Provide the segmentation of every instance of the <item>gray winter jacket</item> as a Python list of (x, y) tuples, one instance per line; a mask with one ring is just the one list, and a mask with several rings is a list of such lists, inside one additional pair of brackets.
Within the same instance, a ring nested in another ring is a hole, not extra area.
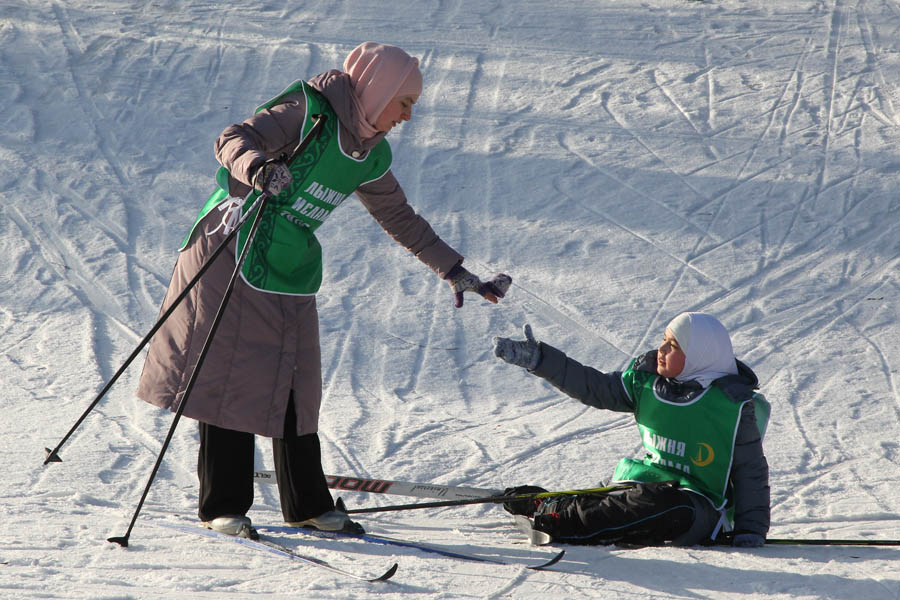
[[(736, 438), (730, 479), (733, 486), (732, 498), (735, 510), (735, 532), (750, 532), (765, 536), (770, 526), (770, 490), (768, 482), (768, 466), (764, 452), (752, 402), (747, 402), (743, 407)], [(541, 343), (542, 360), (532, 372), (545, 379), (566, 394), (589, 406), (620, 412), (634, 412), (634, 405), (622, 382), (622, 372), (604, 373), (575, 361), (554, 347)], [(735, 401), (748, 400), (759, 383), (751, 368), (737, 360), (738, 374), (720, 378), (713, 383)], [(658, 392), (665, 394), (667, 400), (677, 401), (695, 391), (690, 384), (682, 384), (661, 377), (657, 384)], [(637, 370), (656, 372), (656, 350), (641, 356), (633, 367)]]

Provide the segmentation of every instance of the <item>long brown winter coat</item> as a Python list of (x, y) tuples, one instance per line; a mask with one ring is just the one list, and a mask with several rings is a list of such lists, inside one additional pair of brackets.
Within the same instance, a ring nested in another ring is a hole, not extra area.
[[(273, 437), (282, 437), (288, 400), (293, 390), (299, 435), (317, 432), (322, 380), (318, 320), (314, 296), (293, 296), (255, 291), (239, 278), (185, 409), (184, 415), (216, 426)], [(233, 246), (221, 254), (152, 340), (136, 395), (155, 406), (177, 410), (229, 279), (235, 267)], [(305, 101), (295, 95), (239, 124), (228, 127), (215, 142), (216, 158), (231, 172), (230, 195), (246, 197), (255, 170), (266, 160), (295, 148), (305, 115)], [(463, 258), (436, 235), (426, 220), (415, 213), (390, 170), (379, 179), (361, 186), (355, 194), (387, 233), (442, 277)], [(179, 255), (161, 311), (165, 311), (225, 236), (221, 229), (208, 236), (206, 232), (216, 229), (222, 215), (214, 209), (198, 226), (190, 243)], [(382, 137), (361, 141), (352, 125), (358, 121), (348, 94), (353, 93), (347, 75), (331, 70), (308, 82), (324, 94), (338, 115), (344, 152), (365, 153)], [(316, 232), (326, 236), (329, 228), (340, 226), (340, 211)]]

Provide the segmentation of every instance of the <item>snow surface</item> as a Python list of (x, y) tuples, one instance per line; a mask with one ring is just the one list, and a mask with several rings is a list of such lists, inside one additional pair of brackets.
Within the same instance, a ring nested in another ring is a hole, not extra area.
[[(362, 40), (395, 43), (421, 58), (427, 86), (411, 121), (391, 134), (395, 171), (414, 205), (479, 275), (508, 271), (515, 283), (501, 306), (471, 298), (457, 311), (445, 283), (389, 239), (357, 201), (350, 201), (321, 229), (328, 277), (319, 297), (325, 374), (321, 436), (327, 473), (495, 488), (528, 483), (554, 488), (589, 487), (609, 477), (618, 458), (639, 452), (631, 417), (589, 409), (491, 355), (492, 335), (517, 335), (527, 321), (539, 338), (602, 370), (622, 369), (629, 358), (656, 345), (668, 320), (683, 310), (711, 311), (731, 330), (737, 354), (755, 369), (774, 408), (765, 446), (771, 468), (773, 537), (900, 539), (900, 329), (900, 202), (896, 191), (900, 166), (900, 3), (896, 0), (553, 0), (420, 0), (404, 3), (375, 0), (287, 2), (0, 0), (0, 345), (2, 427), (0, 593), (3, 598), (716, 598), (899, 598), (900, 547), (767, 547), (758, 550), (569, 548), (563, 561), (547, 572), (458, 561), (395, 547), (287, 539), (286, 543), (344, 567), (377, 571), (397, 559), (401, 569), (388, 584), (363, 584), (231, 543), (161, 529), (152, 522), (196, 513), (196, 425), (181, 421), (126, 549), (105, 540), (124, 534), (173, 417), (134, 398), (140, 357), (61, 449), (64, 462), (43, 467), (43, 448), (59, 441), (154, 323), (180, 240), (213, 187), (215, 136), (293, 81), (335, 67)], [(494, 556), (523, 557), (547, 551), (526, 546), (500, 507), (480, 506), (362, 516), (368, 530)], [(258, 523), (280, 523), (276, 487), (261, 484), (250, 516)], [(410, 498), (346, 493), (351, 507), (408, 502)], [(271, 469), (270, 444), (260, 439), (257, 466)]]

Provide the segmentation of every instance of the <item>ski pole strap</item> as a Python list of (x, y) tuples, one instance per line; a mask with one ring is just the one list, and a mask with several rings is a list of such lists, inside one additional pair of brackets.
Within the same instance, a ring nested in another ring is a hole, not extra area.
[(719, 511), (719, 518), (715, 527), (709, 538), (711, 540), (716, 540), (724, 527), (728, 522), (726, 510), (724, 508)]
[(394, 505), (379, 507), (373, 507), (347, 510), (347, 514), (355, 514), (433, 508), (437, 508), (468, 505), (485, 504), (500, 504), (514, 501), (546, 498), (563, 495), (603, 495), (622, 490), (632, 489), (635, 484), (631, 483), (622, 483), (599, 488), (557, 491), (528, 494), (501, 495), (482, 498), (473, 498), (432, 502)]

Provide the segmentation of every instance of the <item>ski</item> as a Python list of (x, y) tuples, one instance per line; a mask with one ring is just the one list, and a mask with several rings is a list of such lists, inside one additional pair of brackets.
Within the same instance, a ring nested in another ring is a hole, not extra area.
[[(900, 546), (900, 539), (845, 539), (791, 538), (765, 538), (765, 545), (792, 545), (815, 546)], [(713, 544), (716, 546), (732, 546), (734, 534), (731, 531), (720, 536)]]
[(395, 563), (380, 575), (367, 575), (349, 571), (335, 566), (321, 559), (302, 554), (286, 546), (260, 536), (256, 539), (229, 535), (215, 531), (199, 527), (166, 522), (152, 522), (156, 525), (183, 532), (197, 534), (212, 538), (229, 540), (238, 544), (277, 555), (312, 566), (325, 569), (331, 572), (362, 581), (373, 582), (385, 581), (391, 578), (396, 572), (399, 564)]
[(900, 546), (900, 540), (876, 540), (854, 539), (798, 539), (792, 538), (788, 539), (776, 538), (767, 538), (765, 541), (766, 545), (804, 545), (827, 546)]
[[(501, 495), (503, 490), (409, 482), (334, 475), (325, 475), (329, 488), (337, 490), (388, 494), (440, 499), (466, 499), (481, 498)], [(258, 483), (276, 484), (275, 471), (255, 471), (254, 480)]]
[[(877, 540), (855, 539), (816, 539), (794, 538), (766, 538), (765, 545), (792, 545), (815, 546), (900, 546), (900, 540)], [(514, 515), (515, 525), (524, 534), (532, 545), (541, 546), (553, 543), (553, 538), (547, 533), (534, 529), (531, 519), (521, 515)], [(730, 534), (712, 545), (719, 546), (731, 546), (732, 542)]]
[(452, 558), (493, 564), (523, 566), (532, 570), (539, 570), (547, 568), (559, 562), (565, 553), (565, 549), (556, 553), (547, 558), (541, 558), (539, 562), (527, 563), (487, 557), (474, 554), (461, 552), (433, 544), (405, 540), (376, 534), (366, 533), (361, 534), (337, 531), (322, 531), (314, 529), (283, 526), (268, 526), (264, 525), (257, 528), (261, 531), (284, 534), (299, 534), (328, 539), (351, 538), (368, 542), (405, 547)]

